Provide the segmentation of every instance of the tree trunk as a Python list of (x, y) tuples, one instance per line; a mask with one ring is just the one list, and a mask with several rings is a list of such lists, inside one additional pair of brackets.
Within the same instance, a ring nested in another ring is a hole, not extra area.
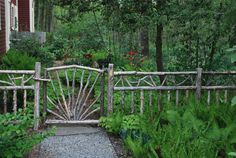
[(140, 41), (142, 50), (141, 51), (142, 55), (147, 56), (149, 56), (149, 34), (148, 29), (147, 27), (143, 27), (142, 29), (141, 27), (140, 36)]
[(215, 37), (211, 44), (211, 50), (209, 58), (209, 62), (208, 67), (207, 69), (211, 69), (212, 68), (213, 58), (214, 60), (214, 55), (216, 51), (216, 39)]
[[(161, 24), (157, 24), (156, 29), (157, 33), (156, 31), (156, 59), (157, 71), (164, 71), (163, 60), (162, 44), (162, 39), (163, 29), (163, 25)], [(164, 80), (164, 76), (160, 76), (160, 81), (162, 82)]]
[(48, 6), (47, 15), (48, 19), (47, 17), (47, 25), (46, 23), (47, 27), (47, 30), (45, 31), (50, 32), (52, 32), (53, 20), (53, 4), (50, 2), (48, 2)]
[(40, 19), (39, 24), (41, 32), (42, 31), (44, 31), (45, 17), (44, 12), (45, 14), (45, 4), (46, 6), (45, 1), (46, 0), (42, 0), (40, 7), (41, 12), (40, 13)]
[(230, 47), (236, 46), (236, 23), (232, 28), (232, 34), (229, 40), (230, 41), (229, 44), (230, 42)]
[(163, 61), (162, 45), (162, 38), (163, 28), (162, 24), (158, 24), (156, 27), (156, 32), (157, 30), (156, 35), (156, 61), (157, 69), (158, 71), (162, 71), (164, 70)]

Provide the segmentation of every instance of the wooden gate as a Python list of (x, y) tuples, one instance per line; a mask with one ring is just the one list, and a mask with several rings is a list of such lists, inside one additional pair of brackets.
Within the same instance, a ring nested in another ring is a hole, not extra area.
[(46, 120), (46, 124), (68, 123), (83, 124), (97, 124), (99, 116), (104, 114), (104, 71), (102, 70), (88, 67), (75, 65), (71, 65), (69, 66), (63, 66), (47, 68), (45, 71), (44, 77), (50, 81), (43, 83), (43, 91), (44, 111), (47, 115)]

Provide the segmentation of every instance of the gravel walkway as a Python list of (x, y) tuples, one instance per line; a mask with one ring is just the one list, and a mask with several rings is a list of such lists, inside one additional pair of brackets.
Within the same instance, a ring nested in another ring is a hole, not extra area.
[(117, 157), (114, 150), (112, 145), (107, 135), (101, 128), (95, 127), (57, 127), (57, 132), (55, 136), (50, 137), (46, 139), (39, 145), (38, 150), (38, 158), (117, 158)]

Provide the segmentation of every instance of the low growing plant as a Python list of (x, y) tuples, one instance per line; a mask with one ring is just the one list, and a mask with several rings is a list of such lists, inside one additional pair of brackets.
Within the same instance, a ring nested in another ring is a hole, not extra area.
[(23, 157), (26, 153), (30, 151), (34, 146), (35, 145), (39, 143), (45, 138), (53, 133), (53, 131), (45, 132), (36, 132), (32, 130), (33, 124), (34, 122), (32, 113), (29, 111), (24, 111), (20, 109), (17, 113), (16, 115), (8, 113), (3, 115), (0, 115), (0, 157), (5, 158)]
[(124, 141), (126, 149), (132, 153), (135, 158), (149, 157), (152, 158), (159, 157), (170, 158), (188, 157), (192, 158), (205, 157), (217, 157), (221, 158), (229, 156), (233, 156), (236, 149), (236, 118), (235, 114), (236, 110), (236, 106), (226, 105), (218, 105), (206, 106), (200, 103), (190, 102), (189, 104), (177, 108), (173, 106), (169, 105), (164, 106), (164, 108), (160, 114), (153, 115), (148, 112), (144, 113), (144, 115), (133, 115), (123, 116), (120, 121), (116, 116), (115, 122), (121, 122), (118, 127), (113, 121), (115, 115), (108, 117), (109, 121), (103, 123), (103, 127), (116, 127), (116, 134), (119, 128), (121, 136)]

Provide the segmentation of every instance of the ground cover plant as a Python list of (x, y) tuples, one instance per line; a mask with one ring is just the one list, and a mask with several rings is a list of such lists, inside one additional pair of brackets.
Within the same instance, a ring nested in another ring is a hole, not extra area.
[(9, 113), (0, 115), (0, 157), (3, 158), (8, 158), (23, 157), (26, 153), (31, 151), (33, 147), (39, 143), (45, 138), (48, 136), (53, 134), (53, 131), (47, 131), (41, 132), (33, 131), (32, 129), (34, 124), (32, 111), (28, 109), (27, 111), (21, 110), (21, 109), (16, 113), (18, 114), (11, 114)]
[(106, 118), (101, 118), (101, 123), (99, 124), (108, 131), (116, 134), (123, 138), (125, 148), (132, 153), (131, 155), (136, 158), (147, 157), (157, 157), (162, 158), (177, 157), (190, 157), (194, 158), (203, 157), (219, 157), (221, 158), (235, 155), (236, 147), (236, 126), (235, 117), (236, 107), (229, 104), (212, 105), (210, 106), (203, 104), (196, 103), (193, 101), (188, 104), (178, 107), (166, 103), (164, 109), (159, 113), (152, 111), (147, 112), (143, 115), (138, 114), (126, 115), (122, 113), (116, 113)]

